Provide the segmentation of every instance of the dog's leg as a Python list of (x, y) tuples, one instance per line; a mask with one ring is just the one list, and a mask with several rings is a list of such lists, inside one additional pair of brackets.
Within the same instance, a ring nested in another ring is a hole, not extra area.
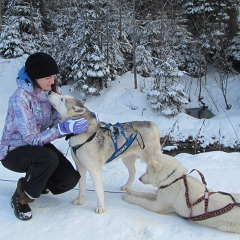
[[(122, 196), (122, 199), (132, 204), (134, 204), (142, 207), (150, 211), (155, 212), (162, 214), (166, 214), (170, 212), (170, 209), (166, 208), (162, 205), (160, 201), (156, 200), (157, 201), (154, 201), (147, 199), (135, 196), (129, 195), (130, 194), (126, 194)], [(149, 193), (144, 193), (147, 194)]]
[(128, 179), (125, 185), (124, 184), (121, 188), (122, 191), (126, 191), (130, 190), (130, 189), (135, 178), (136, 172), (135, 164), (136, 158), (135, 156), (130, 156), (128, 157), (122, 159), (122, 160), (126, 167), (127, 167), (129, 175)]
[(131, 190), (126, 193), (133, 196), (134, 196), (143, 198), (154, 201), (157, 199), (157, 195), (158, 194), (154, 193), (141, 192), (131, 191)]
[(96, 213), (101, 213), (105, 212), (104, 199), (104, 191), (102, 177), (102, 170), (96, 169), (98, 170), (94, 169), (95, 170), (91, 169), (93, 170), (89, 170), (89, 172), (91, 176), (94, 186), (97, 197), (97, 204)]
[(81, 205), (83, 204), (85, 200), (86, 186), (86, 175), (87, 171), (85, 167), (80, 163), (76, 160), (76, 162), (75, 160), (76, 166), (81, 176), (80, 180), (79, 181), (79, 191), (78, 198), (77, 198), (71, 202), (75, 205)]

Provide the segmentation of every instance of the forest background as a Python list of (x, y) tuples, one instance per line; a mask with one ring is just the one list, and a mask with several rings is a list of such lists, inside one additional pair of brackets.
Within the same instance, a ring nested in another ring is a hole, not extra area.
[(18, 0), (0, 0), (0, 55), (4, 58), (14, 58), (40, 51), (48, 52), (57, 60), (60, 69), (59, 82), (62, 86), (69, 81), (73, 82), (72, 90), (88, 95), (100, 95), (103, 89), (108, 87), (115, 79), (128, 71), (133, 71), (135, 88), (145, 88), (144, 83), (139, 85), (137, 76), (150, 77), (154, 79), (147, 95), (151, 107), (165, 116), (174, 116), (183, 110), (183, 105), (191, 101), (188, 91), (181, 81), (186, 74), (199, 84), (198, 100), (201, 106), (205, 108), (205, 104), (202, 100), (202, 89), (207, 87), (208, 83), (206, 75), (209, 68), (214, 68), (219, 74), (216, 80), (225, 100), (226, 109), (232, 108), (226, 96), (229, 76), (237, 75), (240, 70), (239, 0), (140, 0), (136, 1), (120, 0), (54, 0), (50, 1)]

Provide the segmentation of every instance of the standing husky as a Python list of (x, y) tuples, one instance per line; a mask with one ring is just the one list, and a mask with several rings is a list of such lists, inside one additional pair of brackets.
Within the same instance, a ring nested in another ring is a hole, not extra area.
[[(78, 198), (73, 201), (73, 204), (80, 205), (84, 203), (86, 188), (86, 172), (89, 172), (93, 182), (97, 197), (97, 204), (96, 213), (102, 213), (105, 211), (104, 200), (104, 192), (102, 178), (102, 166), (114, 155), (116, 148), (111, 136), (112, 132), (106, 128), (102, 128), (100, 123), (84, 105), (86, 100), (79, 100), (67, 95), (60, 95), (53, 92), (50, 92), (48, 97), (50, 102), (53, 106), (60, 114), (63, 120), (71, 119), (78, 117), (82, 117), (88, 120), (89, 124), (87, 131), (81, 134), (70, 137), (69, 143), (71, 147), (71, 153), (81, 177), (79, 183), (79, 193)], [(162, 153), (161, 150), (159, 130), (153, 122), (147, 121), (134, 121), (127, 124), (121, 124), (124, 133), (117, 139), (117, 145), (122, 147), (126, 143), (126, 139), (130, 139), (133, 133), (136, 129), (139, 133), (134, 141), (128, 146), (126, 150), (116, 157), (114, 160), (121, 158), (128, 169), (129, 175), (127, 182), (120, 190), (126, 191), (130, 189), (136, 175), (135, 162), (137, 157), (146, 163), (150, 160), (157, 160)]]
[(184, 218), (191, 220), (208, 227), (215, 228), (224, 231), (240, 233), (240, 194), (230, 194), (223, 192), (212, 192), (206, 188), (206, 183), (202, 174), (196, 170), (202, 178), (202, 182), (187, 174), (187, 169), (183, 167), (178, 160), (168, 155), (163, 154), (158, 161), (152, 161), (148, 163), (146, 172), (138, 179), (145, 184), (150, 184), (158, 188), (157, 194), (155, 193), (138, 192), (130, 191), (121, 197), (127, 202), (138, 205), (148, 210), (162, 214), (172, 213), (173, 212)]

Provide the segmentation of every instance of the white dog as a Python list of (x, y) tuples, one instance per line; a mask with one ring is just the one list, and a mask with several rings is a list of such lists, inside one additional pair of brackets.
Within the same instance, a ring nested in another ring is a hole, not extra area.
[[(161, 150), (159, 130), (155, 124), (149, 121), (135, 121), (128, 123), (122, 123), (121, 125), (123, 132), (119, 129), (121, 134), (116, 142), (119, 147), (128, 148), (118, 156), (119, 152), (116, 153), (116, 148), (111, 137), (113, 133), (108, 129), (102, 127), (102, 123), (98, 122), (97, 120), (88, 109), (84, 105), (86, 100), (81, 100), (81, 101), (70, 96), (65, 96), (50, 92), (49, 95), (49, 100), (53, 106), (60, 114), (63, 120), (79, 117), (82, 117), (88, 120), (89, 124), (87, 131), (81, 134), (70, 137), (69, 143), (71, 147), (71, 153), (81, 177), (79, 183), (79, 194), (77, 199), (73, 201), (73, 204), (80, 205), (84, 203), (86, 188), (86, 172), (89, 172), (93, 182), (97, 197), (97, 204), (96, 213), (102, 213), (105, 211), (104, 200), (104, 192), (102, 178), (102, 166), (115, 154), (116, 156), (114, 160), (121, 158), (128, 169), (129, 177), (125, 185), (121, 188), (124, 192), (130, 189), (136, 173), (135, 164), (136, 159), (139, 158), (146, 163), (150, 160), (158, 159), (159, 155), (162, 154)], [(133, 134), (137, 133), (135, 140), (128, 146), (126, 146), (126, 138), (129, 140)]]
[(199, 172), (203, 182), (187, 174), (187, 169), (183, 167), (178, 160), (168, 155), (162, 154), (158, 161), (152, 161), (148, 163), (146, 171), (139, 179), (143, 184), (151, 184), (155, 187), (158, 187), (157, 194), (140, 192), (129, 191), (127, 194), (123, 195), (123, 199), (129, 203), (138, 205), (148, 210), (161, 214), (165, 214), (173, 212), (184, 218), (191, 220), (208, 227), (215, 228), (224, 231), (240, 233), (240, 194), (229, 194), (221, 192), (212, 192), (206, 188), (206, 184), (203, 175)]

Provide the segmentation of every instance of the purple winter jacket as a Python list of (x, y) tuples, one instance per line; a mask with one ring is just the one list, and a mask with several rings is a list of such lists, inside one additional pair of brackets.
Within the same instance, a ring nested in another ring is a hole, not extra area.
[(42, 146), (58, 138), (62, 137), (56, 125), (61, 120), (60, 116), (57, 112), (51, 105), (47, 97), (48, 92), (40, 89), (33, 89), (32, 83), (28, 83), (18, 77), (17, 82), (18, 87), (9, 100), (8, 109), (0, 145), (0, 160), (4, 159), (8, 152), (21, 146), (29, 145), (36, 146)]

